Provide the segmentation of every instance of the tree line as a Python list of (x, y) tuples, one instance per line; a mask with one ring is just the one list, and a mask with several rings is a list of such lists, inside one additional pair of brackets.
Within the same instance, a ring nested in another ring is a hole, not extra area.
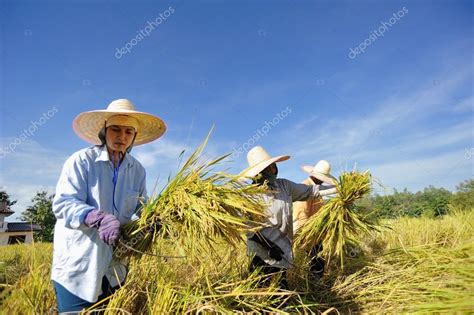
[(463, 211), (471, 210), (474, 206), (474, 179), (462, 181), (456, 186), (456, 190), (452, 192), (443, 188), (437, 188), (431, 185), (415, 193), (408, 191), (406, 188), (402, 191), (395, 190), (393, 194), (385, 195), (374, 194), (360, 201), (357, 206), (372, 212), (377, 216), (381, 218), (396, 218), (404, 216), (415, 217), (425, 216), (428, 217), (438, 217), (447, 214), (452, 209)]

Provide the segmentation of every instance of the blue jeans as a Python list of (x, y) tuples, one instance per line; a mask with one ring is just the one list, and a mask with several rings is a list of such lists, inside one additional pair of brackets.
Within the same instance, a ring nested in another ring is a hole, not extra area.
[[(90, 307), (96, 303), (92, 303), (82, 299), (79, 297), (73, 294), (57, 282), (53, 281), (53, 284), (57, 301), (58, 309), (59, 313), (68, 312), (79, 312)], [(102, 280), (102, 294), (98, 297), (98, 301), (99, 301), (113, 294), (119, 287), (111, 287), (105, 275)], [(101, 304), (100, 308), (105, 308), (106, 304)]]

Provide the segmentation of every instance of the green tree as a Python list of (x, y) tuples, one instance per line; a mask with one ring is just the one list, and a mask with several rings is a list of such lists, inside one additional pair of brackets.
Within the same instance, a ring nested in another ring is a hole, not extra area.
[(52, 242), (53, 238), (54, 224), (55, 226), (56, 219), (52, 211), (52, 205), (53, 195), (48, 195), (46, 191), (40, 191), (42, 192), (37, 192), (36, 196), (32, 199), (33, 205), (27, 208), (21, 215), (21, 219), (27, 222), (31, 222), (39, 225), (43, 229), (40, 231), (35, 233), (37, 238), (41, 241), (48, 242)]
[(430, 186), (421, 191), (415, 193), (409, 192), (406, 188), (400, 192), (395, 190), (393, 194), (381, 196), (379, 195), (371, 196), (371, 202), (365, 202), (365, 204), (370, 206), (377, 210), (377, 214), (381, 217), (388, 218), (395, 218), (403, 216), (416, 217), (424, 216), (433, 217), (442, 216), (448, 212), (448, 206), (452, 198), (452, 193), (446, 189)]
[(417, 203), (421, 205), (424, 209), (423, 214), (427, 216), (434, 217), (441, 216), (447, 214), (449, 208), (448, 207), (452, 194), (451, 192), (443, 188), (436, 188), (431, 185), (429, 187), (424, 189), (422, 193), (418, 193)]
[(450, 204), (456, 208), (462, 210), (469, 210), (474, 209), (474, 179), (470, 179), (460, 183), (456, 188), (457, 192), (453, 195), (451, 199)]

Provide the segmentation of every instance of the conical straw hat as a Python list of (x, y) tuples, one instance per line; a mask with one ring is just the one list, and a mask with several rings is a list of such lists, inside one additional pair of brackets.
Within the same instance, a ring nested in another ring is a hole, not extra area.
[(249, 167), (240, 173), (240, 177), (253, 177), (257, 175), (267, 167), (273, 163), (280, 162), (288, 160), (291, 156), (285, 155), (277, 156), (272, 158), (264, 148), (260, 146), (256, 146), (250, 150), (247, 154), (247, 159)]
[(79, 137), (88, 142), (97, 145), (102, 143), (98, 136), (99, 131), (103, 128), (107, 119), (117, 115), (133, 117), (138, 121), (137, 134), (134, 142), (134, 146), (147, 143), (157, 139), (163, 135), (166, 130), (166, 126), (163, 120), (156, 116), (144, 112), (136, 111), (133, 103), (126, 99), (119, 99), (110, 103), (106, 110), (97, 110), (80, 113), (73, 121), (73, 128), (75, 132)]
[(325, 160), (321, 160), (317, 162), (315, 166), (304, 166), (303, 165), (302, 170), (310, 174), (310, 176), (313, 176), (322, 181), (329, 184), (334, 184), (338, 181), (335, 177), (330, 174), (331, 170), (331, 166), (329, 162)]

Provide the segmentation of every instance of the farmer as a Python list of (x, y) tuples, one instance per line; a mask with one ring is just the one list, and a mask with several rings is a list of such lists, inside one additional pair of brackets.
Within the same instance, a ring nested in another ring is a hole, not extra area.
[(110, 103), (106, 110), (98, 110), (80, 113), (73, 121), (73, 129), (80, 138), (95, 145), (75, 153), (65, 162), (56, 189), (53, 205), (53, 211), (57, 219), (54, 234), (54, 250), (51, 276), (55, 290), (59, 313), (68, 312), (77, 313), (110, 295), (124, 282), (127, 270), (125, 263), (112, 259), (112, 252), (120, 237), (120, 226), (130, 221), (133, 215), (147, 197), (145, 169), (130, 153), (132, 147), (150, 142), (162, 136), (166, 129), (166, 125), (160, 118), (150, 114), (136, 111), (134, 105), (126, 99), (120, 99)]
[[(253, 256), (250, 266), (251, 273), (259, 267), (261, 273), (268, 275), (283, 271), (280, 283), (281, 288), (287, 289), (286, 270), (292, 265), (293, 259), (292, 249), (293, 229), (292, 203), (295, 201), (301, 201), (335, 193), (335, 188), (326, 186), (298, 184), (285, 179), (277, 179), (278, 169), (276, 163), (288, 160), (290, 156), (281, 156), (271, 157), (261, 146), (257, 146), (248, 151), (247, 158), (249, 167), (242, 172), (240, 176), (253, 179), (253, 183), (262, 184), (267, 183), (269, 191), (262, 196), (264, 201), (268, 206), (267, 211), (268, 216), (267, 221), (270, 227), (266, 227), (255, 233), (249, 233), (247, 240), (247, 247), (249, 255)], [(266, 283), (268, 283), (269, 278), (267, 278)]]
[[(317, 212), (324, 204), (323, 200), (320, 196), (319, 198), (311, 199), (304, 201), (298, 201), (293, 204), (293, 230), (295, 235), (301, 227), (306, 223), (309, 218)], [(314, 166), (303, 166), (302, 169), (310, 176), (302, 182), (307, 185), (313, 184), (318, 185), (325, 183), (333, 186), (337, 181), (330, 173), (331, 169), (331, 165), (325, 160), (321, 160)], [(322, 249), (322, 245), (318, 244), (308, 253), (311, 259), (309, 272), (311, 279), (318, 279), (323, 275), (325, 263), (323, 258), (317, 256)]]

